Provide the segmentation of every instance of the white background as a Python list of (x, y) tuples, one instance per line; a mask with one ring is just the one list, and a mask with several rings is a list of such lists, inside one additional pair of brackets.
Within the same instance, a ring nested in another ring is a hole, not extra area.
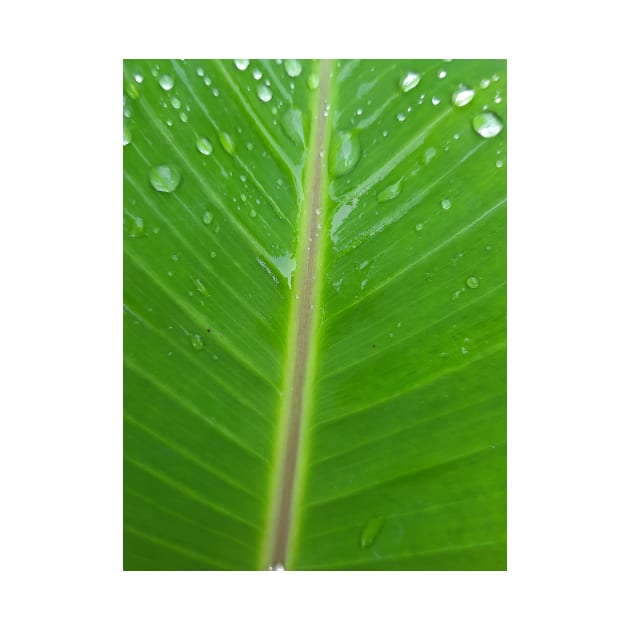
[[(68, 2), (5, 5), (1, 27), (0, 255), (2, 286), (1, 471), (0, 625), (10, 630), (22, 628), (106, 629), (281, 628), (628, 628), (628, 489), (629, 289), (628, 238), (629, 123), (628, 51), (622, 3), (496, 2), (238, 2), (227, 3), (144, 2), (122, 5)], [(122, 573), (121, 531), (122, 285), (120, 99), (123, 57), (288, 57), (507, 58), (509, 125), (509, 570), (503, 573), (389, 572), (363, 573)]]

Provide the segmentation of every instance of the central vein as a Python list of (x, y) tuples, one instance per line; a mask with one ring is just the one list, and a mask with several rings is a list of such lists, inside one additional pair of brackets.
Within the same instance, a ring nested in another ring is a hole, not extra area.
[(263, 562), (265, 566), (286, 565), (294, 521), (297, 465), (304, 428), (304, 422), (309, 412), (309, 393), (313, 375), (321, 274), (319, 264), (323, 247), (321, 235), (321, 216), (323, 193), (328, 185), (326, 168), (327, 152), (330, 136), (328, 107), (331, 61), (321, 60), (319, 72), (319, 88), (314, 105), (305, 177), (305, 195), (300, 222), (296, 274), (288, 334), (289, 338), (277, 447), (275, 457), (271, 509), (269, 517), (269, 539)]

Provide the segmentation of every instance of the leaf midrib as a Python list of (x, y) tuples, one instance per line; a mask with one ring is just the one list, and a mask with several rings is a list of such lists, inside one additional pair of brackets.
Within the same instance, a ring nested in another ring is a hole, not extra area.
[(309, 413), (310, 402), (309, 398), (315, 365), (317, 322), (314, 316), (319, 310), (322, 265), (320, 261), (326, 244), (321, 236), (322, 209), (324, 204), (323, 195), (329, 185), (326, 167), (331, 129), (327, 108), (332, 75), (332, 62), (323, 59), (319, 64), (319, 88), (314, 92), (311, 104), (312, 117), (310, 138), (308, 143), (304, 184), (305, 193), (300, 216), (300, 227), (296, 253), (296, 281), (292, 295), (291, 313), (287, 334), (287, 354), (284, 369), (283, 387), (278, 418), (278, 430), (273, 467), (270, 508), (267, 524), (265, 547), (263, 551), (262, 568), (280, 565), (287, 567), (287, 558), (295, 521), (298, 460), (304, 454), (302, 441), (305, 421)]

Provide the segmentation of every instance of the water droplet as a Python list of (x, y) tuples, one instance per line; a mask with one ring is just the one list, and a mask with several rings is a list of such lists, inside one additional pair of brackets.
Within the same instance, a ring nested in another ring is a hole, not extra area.
[(179, 114), (180, 120), (185, 123), (186, 122), (188, 121), (188, 116), (186, 112), (182, 111)]
[(400, 80), (399, 85), (400, 89), (404, 92), (408, 92), (414, 88), (419, 84), (421, 77), (419, 73), (409, 72)]
[(488, 111), (489, 112), (484, 112), (474, 117), (472, 122), (473, 128), (482, 138), (489, 138), (497, 136), (503, 128), (503, 123), (497, 115)]
[(199, 351), (203, 349), (204, 345), (203, 341), (200, 335), (198, 334), (194, 334), (190, 335), (190, 343), (194, 350)]
[(124, 126), (123, 127), (123, 146), (125, 146), (132, 142), (133, 136), (133, 135), (131, 131), (128, 127)]
[(360, 545), (361, 549), (369, 548), (374, 542), (376, 538), (381, 531), (385, 522), (385, 518), (382, 515), (369, 520), (363, 528), (360, 537)]
[(172, 192), (176, 190), (181, 181), (181, 175), (179, 171), (175, 166), (169, 165), (159, 165), (152, 168), (150, 172), (150, 183), (155, 190), (161, 192)]
[(170, 75), (164, 74), (162, 75), (161, 75), (158, 81), (159, 81), (159, 85), (166, 91), (170, 90), (173, 88), (174, 84), (174, 80)]
[(196, 72), (197, 76), (202, 77), (204, 76), (204, 72), (203, 68), (199, 67), (196, 70)]
[(255, 80), (260, 80), (262, 76), (262, 71), (261, 73), (260, 69), (257, 68), (253, 70), (252, 75)]
[(475, 94), (473, 89), (461, 83), (457, 88), (452, 95), (452, 102), (454, 106), (459, 107), (463, 107), (471, 102)]
[(213, 219), (214, 218), (212, 213), (208, 211), (205, 211), (202, 217), (203, 222), (205, 225), (209, 225), (212, 223)]
[(497, 92), (494, 98), (494, 102), (495, 104), (499, 104), (502, 102), (502, 98), (499, 92)]
[(216, 258), (216, 253), (215, 251), (211, 251), (210, 256), (212, 259)]
[(129, 225), (128, 234), (130, 238), (142, 238), (147, 236), (145, 229), (144, 221), (142, 217), (130, 215), (129, 218)]
[(247, 69), (250, 63), (248, 59), (234, 59), (234, 64), (237, 69), (241, 71), (243, 71)]
[(499, 80), (499, 76), (497, 74), (493, 74), (491, 78), (492, 81), (494, 82), (498, 82)]
[(404, 178), (400, 178), (398, 181), (385, 188), (377, 194), (377, 202), (382, 203), (394, 199), (400, 195), (402, 188)]
[(417, 223), (415, 227), (416, 231), (420, 232), (424, 228), (423, 223)]
[(447, 75), (447, 72), (444, 70), (440, 70), (438, 74), (438, 78), (440, 79), (444, 79)]
[(140, 97), (140, 93), (138, 88), (136, 84), (130, 82), (126, 84), (125, 90), (128, 96), (133, 99), (135, 100), (139, 98)]
[(174, 95), (171, 99), (171, 104), (174, 109), (179, 110), (181, 106), (181, 102), (180, 99), (175, 96)]
[(356, 113), (358, 116), (362, 115), (363, 111), (362, 108), (358, 108), (356, 111)]
[(432, 98), (432, 104), (435, 106), (441, 103), (440, 98), (436, 96), (435, 96), (433, 97)]
[(228, 154), (233, 155), (235, 154), (235, 145), (234, 141), (230, 135), (226, 132), (220, 131), (218, 135), (221, 144), (224, 149)]
[(425, 164), (427, 164), (436, 156), (437, 152), (436, 148), (430, 147), (425, 150), (424, 156)]
[(470, 277), (466, 279), (466, 286), (467, 286), (471, 289), (475, 289), (479, 287), (479, 281), (477, 277), (473, 276)]
[(490, 84), (490, 80), (488, 79), (483, 79), (480, 81), (480, 85), (481, 89), (486, 89)]
[(496, 163), (495, 162), (497, 168), (499, 168), (503, 167), (503, 163), (504, 164), (502, 160), (497, 160)]
[(468, 352), (467, 348), (463, 347), (461, 347), (461, 352), (463, 355), (468, 354)]
[(330, 157), (329, 170), (332, 176), (337, 177), (345, 174), (351, 171), (356, 165), (361, 155), (361, 147), (357, 133), (340, 132), (333, 138)]
[(197, 141), (196, 145), (199, 152), (204, 155), (209, 155), (212, 153), (213, 149), (212, 145), (208, 139), (204, 137), (200, 137)]
[(269, 102), (272, 98), (273, 95), (271, 90), (267, 85), (262, 84), (257, 87), (257, 95), (259, 99), (263, 102)]
[(443, 210), (449, 210), (451, 207), (451, 201), (448, 199), (443, 199), (441, 202), (441, 206)]
[(288, 59), (284, 61), (284, 67), (289, 77), (299, 77), (302, 71), (302, 65), (298, 60)]
[(204, 84), (208, 87), (210, 86), (212, 82), (210, 77), (206, 75), (203, 80), (204, 80)]
[(206, 287), (200, 279), (194, 279), (194, 284), (199, 293), (205, 297), (209, 297), (209, 293)]
[(304, 128), (302, 116), (302, 111), (295, 109), (288, 109), (282, 116), (280, 121), (282, 129), (290, 140), (300, 147), (304, 146)]
[(307, 85), (310, 90), (314, 90), (318, 88), (319, 84), (319, 76), (316, 74), (311, 74), (308, 79), (307, 81)]
[(134, 80), (139, 84), (141, 84), (143, 81), (144, 80), (142, 75), (139, 73), (135, 73), (134, 76)]
[(405, 121), (406, 117), (405, 113), (401, 112), (399, 113), (398, 113), (396, 117), (399, 122), (401, 122)]
[(277, 562), (271, 565), (270, 565), (268, 570), (271, 571), (285, 571), (284, 565), (281, 563)]

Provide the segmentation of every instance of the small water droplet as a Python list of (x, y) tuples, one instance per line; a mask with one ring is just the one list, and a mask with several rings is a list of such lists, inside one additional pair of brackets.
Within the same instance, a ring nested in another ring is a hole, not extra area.
[(220, 131), (218, 135), (221, 144), (224, 149), (228, 154), (233, 155), (235, 154), (235, 144), (233, 138), (226, 132)]
[(438, 78), (440, 79), (444, 79), (447, 75), (447, 72), (444, 70), (440, 70), (438, 74)]
[(496, 163), (495, 162), (497, 168), (499, 168), (503, 167), (503, 163), (504, 164), (502, 160), (497, 160)]
[(200, 279), (194, 279), (194, 284), (199, 293), (205, 297), (209, 297), (209, 293), (206, 287)]
[(436, 148), (430, 147), (425, 150), (424, 157), (425, 164), (427, 164), (436, 156), (437, 152)]
[(401, 122), (405, 121), (406, 117), (405, 113), (401, 112), (399, 113), (398, 113), (396, 117), (399, 122)]
[(421, 77), (419, 73), (413, 72), (409, 72), (400, 80), (399, 85), (400, 89), (404, 92), (408, 92), (414, 88), (419, 84)]
[(142, 217), (136, 216), (129, 216), (130, 223), (128, 233), (129, 238), (142, 238), (147, 236), (145, 229), (144, 221)]
[(177, 110), (180, 109), (181, 105), (181, 103), (180, 99), (175, 96), (174, 95), (171, 99), (171, 104), (173, 108)]
[(198, 334), (194, 334), (190, 335), (190, 343), (194, 350), (199, 351), (203, 349), (204, 345), (203, 341), (200, 335)]
[(374, 542), (376, 538), (381, 531), (385, 522), (385, 518), (382, 516), (371, 518), (364, 526), (360, 536), (360, 548), (363, 549), (369, 548)]
[(503, 123), (499, 117), (492, 112), (487, 111), (477, 115), (473, 118), (472, 125), (474, 130), (483, 138), (489, 138), (497, 136), (503, 128)]
[(490, 80), (488, 79), (483, 79), (480, 81), (480, 85), (481, 89), (486, 89), (490, 84)]
[(174, 85), (174, 78), (167, 74), (162, 74), (159, 79), (159, 84), (166, 92), (172, 89)]
[(307, 85), (310, 90), (314, 90), (318, 88), (319, 86), (319, 76), (316, 74), (312, 74), (308, 77), (307, 84)]
[(250, 63), (248, 59), (234, 59), (234, 64), (237, 69), (241, 71), (243, 71), (247, 69)]
[(199, 67), (196, 70), (196, 72), (197, 76), (202, 77), (204, 76), (204, 72), (203, 68)]
[(255, 218), (257, 216), (257, 212), (256, 211), (252, 209), (249, 213), (249, 215), (251, 218)]
[(420, 232), (424, 228), (423, 223), (417, 223), (415, 227), (416, 231)]
[(270, 565), (268, 570), (271, 571), (285, 571), (285, 566), (281, 563), (277, 562), (271, 565)]
[(498, 82), (499, 80), (499, 75), (495, 74), (493, 74), (491, 78), (492, 81), (494, 82)]
[(213, 149), (212, 145), (208, 139), (204, 137), (200, 137), (197, 141), (196, 145), (199, 152), (204, 155), (209, 155), (212, 153)]
[(131, 131), (127, 126), (123, 126), (123, 146), (130, 144), (133, 138), (133, 135)]
[(457, 88), (452, 95), (452, 104), (457, 107), (463, 107), (468, 104), (472, 101), (475, 93), (473, 89), (461, 83)]
[(180, 120), (185, 123), (186, 122), (188, 121), (188, 116), (186, 112), (185, 111), (181, 111), (179, 114)]
[(208, 87), (210, 86), (212, 82), (210, 77), (206, 75), (203, 80), (205, 85)]
[(261, 79), (262, 75), (262, 73), (260, 69), (256, 68), (252, 71), (252, 74), (253, 78), (257, 81)]
[(212, 223), (213, 219), (214, 218), (212, 213), (208, 211), (205, 211), (202, 217), (203, 222), (205, 225), (209, 225)]
[(289, 77), (299, 77), (302, 71), (302, 67), (301, 63), (297, 60), (292, 59), (284, 60), (284, 67)]
[(139, 98), (140, 96), (140, 92), (136, 84), (135, 83), (128, 82), (126, 85), (125, 90), (128, 96), (133, 99), (135, 100)]
[(304, 146), (304, 128), (302, 116), (302, 112), (297, 109), (287, 109), (280, 119), (281, 127), (288, 138), (298, 146), (300, 147)]
[(435, 96), (433, 97), (432, 98), (432, 104), (435, 106), (439, 104), (440, 104), (441, 101), (439, 97)]
[(142, 83), (144, 79), (141, 73), (135, 73), (134, 76), (134, 80), (139, 84), (141, 84)]
[(159, 165), (153, 167), (150, 172), (150, 183), (155, 190), (161, 192), (172, 192), (177, 189), (181, 181), (181, 175), (178, 169), (172, 165)]
[(467, 348), (463, 347), (461, 347), (461, 352), (463, 355), (468, 354), (468, 352)]
[(267, 85), (262, 84), (257, 87), (257, 95), (259, 99), (263, 102), (269, 102), (272, 98), (273, 95), (271, 90)]
[(443, 210), (449, 210), (451, 207), (451, 201), (448, 199), (443, 199), (441, 202), (441, 206)]
[(212, 259), (216, 258), (216, 253), (215, 251), (211, 251), (210, 255)]
[(333, 138), (330, 156), (329, 170), (332, 176), (337, 177), (345, 174), (351, 171), (357, 164), (361, 155), (361, 147), (357, 133), (340, 132)]
[(404, 178), (400, 178), (398, 181), (385, 188), (377, 194), (377, 202), (382, 203), (394, 199), (400, 195), (402, 188)]
[(479, 287), (479, 281), (477, 277), (473, 276), (470, 277), (466, 279), (466, 286), (470, 288), (471, 289), (475, 289)]
[(502, 97), (501, 97), (500, 93), (497, 92), (493, 100), (495, 104), (500, 104), (502, 101)]

